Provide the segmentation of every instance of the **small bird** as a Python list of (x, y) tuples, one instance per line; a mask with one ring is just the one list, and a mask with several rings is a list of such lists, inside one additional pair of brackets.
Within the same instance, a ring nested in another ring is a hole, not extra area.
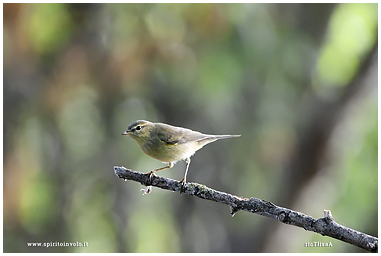
[(156, 169), (149, 173), (151, 177), (155, 172), (171, 168), (179, 161), (185, 160), (186, 164), (185, 174), (181, 181), (182, 185), (185, 185), (187, 173), (190, 163), (190, 157), (195, 154), (196, 151), (200, 149), (205, 145), (220, 139), (223, 139), (235, 137), (239, 137), (242, 135), (209, 135), (194, 131), (185, 128), (177, 127), (162, 123), (154, 123), (143, 120), (139, 120), (132, 123), (122, 135), (128, 135), (135, 140), (142, 151), (149, 156), (163, 162), (168, 163), (168, 166)]

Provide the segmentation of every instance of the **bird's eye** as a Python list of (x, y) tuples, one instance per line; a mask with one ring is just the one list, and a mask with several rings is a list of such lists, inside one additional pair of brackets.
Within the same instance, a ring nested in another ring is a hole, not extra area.
[(141, 126), (138, 125), (136, 128), (136, 130), (141, 130)]

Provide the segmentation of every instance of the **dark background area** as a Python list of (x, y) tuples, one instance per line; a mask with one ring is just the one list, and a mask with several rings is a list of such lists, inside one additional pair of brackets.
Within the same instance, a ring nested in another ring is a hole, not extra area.
[[(3, 73), (4, 141), (3, 204), (4, 252), (340, 252), (363, 252), (354, 246), (247, 212), (238, 212), (232, 219), (228, 206), (154, 188), (152, 193), (143, 196), (138, 183), (117, 179), (112, 166), (122, 166), (143, 172), (162, 167), (162, 163), (143, 154), (133, 140), (121, 135), (130, 123), (138, 119), (162, 122), (210, 134), (242, 134), (240, 138), (218, 141), (205, 147), (193, 156), (187, 181), (200, 183), (221, 191), (244, 197), (257, 197), (317, 218), (323, 217), (323, 209), (330, 209), (337, 223), (374, 236), (378, 234), (377, 112), (378, 28), (378, 4), (3, 4)], [(27, 247), (29, 242), (87, 242), (89, 247)], [(183, 176), (185, 164), (181, 161), (173, 169), (162, 171), (158, 175), (180, 180)], [(307, 242), (332, 242), (333, 247), (304, 247)]]

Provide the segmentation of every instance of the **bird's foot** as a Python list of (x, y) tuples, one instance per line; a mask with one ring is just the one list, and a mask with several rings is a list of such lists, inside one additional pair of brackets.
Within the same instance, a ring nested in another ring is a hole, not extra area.
[(151, 184), (152, 184), (152, 182), (153, 176), (157, 176), (155, 175), (155, 171), (149, 171), (151, 172), (147, 173), (148, 177), (148, 183)]
[(178, 183), (181, 184), (180, 193), (180, 194), (186, 191), (185, 190), (186, 181), (185, 177)]

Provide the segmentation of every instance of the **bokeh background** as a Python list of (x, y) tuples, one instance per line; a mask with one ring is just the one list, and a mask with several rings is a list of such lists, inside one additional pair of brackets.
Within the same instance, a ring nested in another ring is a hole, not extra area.
[[(254, 214), (239, 212), (232, 218), (227, 206), (155, 188), (149, 195), (142, 195), (140, 184), (130, 181), (125, 182), (114, 175), (113, 166), (124, 166), (144, 173), (164, 165), (143, 154), (132, 139), (121, 135), (128, 125), (138, 119), (167, 123), (211, 134), (242, 134), (240, 138), (221, 141), (206, 146), (193, 157), (187, 181), (201, 183), (218, 190), (244, 197), (257, 197), (317, 218), (323, 217), (323, 209), (330, 209), (337, 223), (374, 236), (378, 235), (377, 111), (378, 21), (377, 4), (3, 4), (3, 61), (4, 151), (3, 198), (4, 252), (363, 252), (359, 248), (331, 238), (325, 237)], [(87, 242), (89, 247), (27, 247), (29, 242)], [(180, 180), (184, 175), (185, 162), (157, 175)], [(332, 247), (304, 247), (307, 242), (332, 242)]]

